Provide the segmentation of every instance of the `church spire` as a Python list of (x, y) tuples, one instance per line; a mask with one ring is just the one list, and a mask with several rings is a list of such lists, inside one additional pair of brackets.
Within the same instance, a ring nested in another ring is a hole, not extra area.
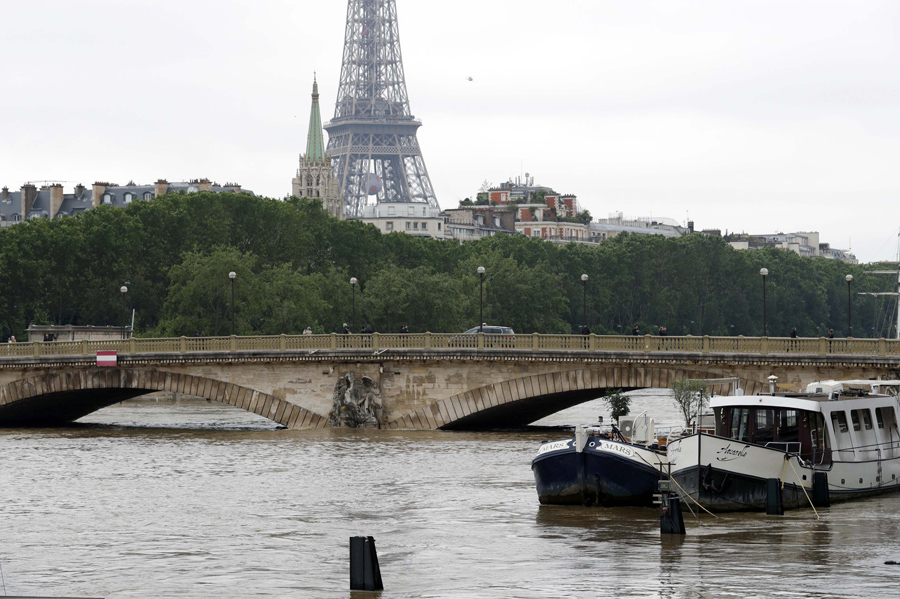
[(306, 154), (299, 157), (299, 167), (292, 181), (292, 193), (294, 197), (321, 200), (323, 208), (332, 216), (339, 219), (344, 219), (344, 203), (340, 196), (337, 181), (333, 173), (331, 160), (325, 153), (324, 135), (319, 106), (319, 93), (317, 81), (314, 76), (312, 95), (312, 105), (307, 143)]
[(319, 94), (317, 80), (314, 74), (314, 80), (312, 96), (312, 103), (307, 144), (306, 156), (306, 160), (310, 162), (321, 163), (325, 163), (325, 151), (324, 136), (319, 105)]

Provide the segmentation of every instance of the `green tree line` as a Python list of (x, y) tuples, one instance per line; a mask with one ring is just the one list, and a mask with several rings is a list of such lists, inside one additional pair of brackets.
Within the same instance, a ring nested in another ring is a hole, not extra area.
[[(624, 234), (596, 247), (572, 244), (563, 246), (519, 236), (496, 237), (465, 243), (419, 238), (400, 233), (383, 235), (371, 225), (329, 218), (318, 201), (293, 198), (282, 201), (240, 194), (170, 194), (120, 208), (101, 206), (72, 218), (28, 221), (0, 231), (0, 326), (4, 340), (11, 333), (23, 340), (30, 324), (125, 325), (130, 306), (136, 310), (137, 336), (230, 335), (233, 293), (236, 334), (298, 334), (308, 325), (316, 332), (337, 332), (346, 321), (358, 332), (365, 323), (382, 332), (396, 332), (405, 324), (414, 332), (455, 332), (477, 326), (482, 308), (485, 322), (513, 327), (519, 333), (571, 333), (587, 322), (595, 334), (629, 333), (633, 325), (652, 335), (665, 325), (670, 335), (759, 335), (763, 332), (761, 267), (769, 268), (767, 318), (769, 335), (786, 337), (795, 325), (801, 336), (822, 336), (832, 327), (839, 337), (846, 334), (848, 302), (844, 275), (853, 273), (853, 336), (883, 335), (872, 298), (856, 296), (857, 291), (885, 291), (891, 286), (885, 277), (863, 275), (865, 268), (825, 259), (806, 259), (781, 250), (735, 251), (722, 240), (697, 234), (675, 239)], [(487, 269), (483, 287), (476, 270), (480, 265)], [(582, 273), (589, 276), (585, 306)], [(129, 292), (119, 292), (126, 280)]]

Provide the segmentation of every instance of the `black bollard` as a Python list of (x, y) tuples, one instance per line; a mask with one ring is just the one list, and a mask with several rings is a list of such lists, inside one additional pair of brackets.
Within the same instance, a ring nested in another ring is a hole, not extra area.
[(686, 533), (678, 497), (664, 492), (662, 498), (661, 507), (660, 526), (661, 534), (666, 535), (685, 535)]
[(784, 515), (784, 508), (783, 504), (781, 483), (780, 479), (775, 478), (771, 479), (767, 479), (767, 506), (766, 511), (767, 515)]
[(367, 591), (384, 591), (375, 545), (374, 538), (370, 537), (350, 537), (350, 590)]
[(830, 507), (830, 497), (829, 493), (827, 473), (823, 472), (814, 472), (812, 478), (812, 501), (815, 507)]

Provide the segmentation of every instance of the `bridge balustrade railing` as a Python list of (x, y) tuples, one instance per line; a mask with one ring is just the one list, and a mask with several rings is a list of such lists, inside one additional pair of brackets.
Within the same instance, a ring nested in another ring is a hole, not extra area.
[[(80, 347), (77, 353), (84, 353), (88, 355), (92, 355), (99, 351), (115, 351), (118, 353), (125, 353), (128, 349), (128, 340), (86, 340), (80, 343)], [(52, 346), (57, 343), (49, 343), (45, 344), (41, 343), (41, 355), (64, 355), (62, 354), (52, 354)]]
[(478, 349), (478, 335), (472, 334), (433, 334), (431, 337), (431, 349), (457, 349), (461, 348), (474, 349)]
[(238, 351), (279, 351), (281, 348), (280, 337), (235, 337), (235, 349)]
[[(168, 353), (180, 351), (179, 340), (176, 338), (156, 338), (152, 339), (134, 339), (135, 351), (141, 353)], [(128, 349), (123, 346), (122, 351), (130, 351), (130, 342)], [(86, 353), (90, 353), (90, 348), (87, 348)]]
[(561, 351), (714, 353), (896, 356), (900, 355), (900, 341), (883, 339), (765, 338), (692, 336), (680, 337), (578, 335), (488, 335), (459, 333), (441, 334), (425, 334), (320, 335), (225, 337), (188, 337), (155, 339), (94, 340), (0, 344), (0, 357), (28, 357), (93, 355), (102, 350), (114, 350), (121, 354), (138, 353), (230, 352), (239, 351), (357, 350), (419, 349), (432, 350), (473, 349)]
[(284, 349), (289, 351), (306, 350), (310, 351), (317, 350), (323, 350), (330, 349), (331, 345), (331, 339), (330, 335), (302, 335), (298, 336), (284, 336)]
[(590, 338), (587, 336), (557, 335), (539, 335), (538, 349), (545, 350), (565, 350), (569, 351), (590, 349)]
[(595, 349), (599, 351), (645, 351), (645, 341), (644, 337), (632, 336), (596, 336), (595, 343)]
[[(647, 351), (680, 352), (702, 352), (704, 349), (704, 338), (691, 336), (681, 337), (660, 337), (648, 336), (644, 344), (645, 348), (635, 348), (635, 352), (643, 349)], [(643, 339), (645, 338), (634, 337), (634, 339)]]
[(373, 349), (373, 335), (353, 334), (347, 335), (334, 335), (336, 349), (348, 350)]
[(855, 340), (850, 340), (848, 353), (854, 355), (878, 355), (878, 341), (873, 339), (853, 339)]
[(709, 337), (709, 351), (715, 353), (736, 353), (746, 351), (748, 347), (752, 347), (752, 353), (761, 353), (762, 345), (760, 340), (737, 337)]
[[(231, 350), (231, 343), (229, 337), (193, 337), (189, 338), (184, 338), (184, 351), (191, 352), (226, 352)], [(237, 340), (243, 338), (234, 338)]]

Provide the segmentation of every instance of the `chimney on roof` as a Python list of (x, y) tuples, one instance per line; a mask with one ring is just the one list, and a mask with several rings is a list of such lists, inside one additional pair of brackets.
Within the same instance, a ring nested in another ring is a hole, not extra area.
[(3, 202), (9, 199), (9, 191), (8, 187), (4, 186), (0, 192), (0, 199), (1, 197)]
[(166, 194), (168, 189), (168, 184), (167, 180), (163, 179), (159, 179), (155, 185), (155, 197), (161, 196)]
[(109, 183), (99, 182), (95, 182), (92, 187), (92, 208), (97, 208), (101, 203), (103, 194), (105, 193)]
[(202, 178), (196, 181), (201, 191), (210, 191), (211, 187), (211, 181), (205, 178)]
[(75, 199), (80, 200), (84, 194), (85, 188), (82, 184), (79, 183), (75, 188)]
[(35, 200), (37, 196), (37, 189), (33, 184), (27, 183), (21, 187), (21, 216), (22, 220), (26, 220)]
[(59, 212), (63, 202), (64, 196), (62, 184), (57, 183), (57, 184), (50, 185), (50, 217), (51, 219), (55, 218)]

